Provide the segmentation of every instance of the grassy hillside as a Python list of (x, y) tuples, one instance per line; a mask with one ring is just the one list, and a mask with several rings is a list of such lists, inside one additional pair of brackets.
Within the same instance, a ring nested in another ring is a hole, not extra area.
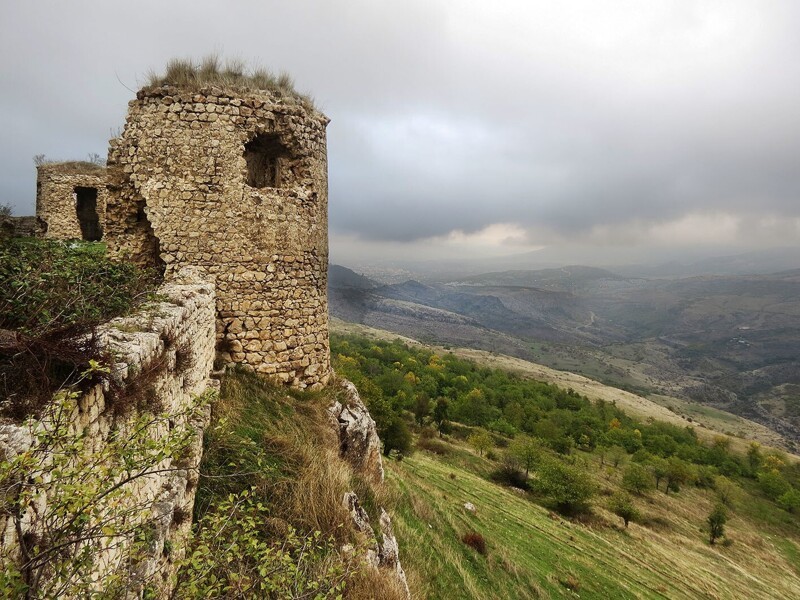
[[(401, 545), (404, 568), (418, 584), (418, 598), (731, 598), (800, 598), (800, 540), (797, 525), (765, 518), (765, 506), (744, 492), (734, 501), (733, 516), (727, 525), (729, 544), (709, 546), (702, 525), (715, 500), (714, 492), (687, 487), (676, 496), (657, 492), (636, 501), (642, 515), (640, 523), (631, 523), (626, 531), (621, 520), (604, 509), (602, 499), (585, 521), (567, 519), (537, 504), (528, 492), (499, 486), (480, 476), (496, 466), (457, 443), (445, 443), (448, 455), (444, 457), (422, 450), (401, 461), (387, 461), (388, 480), (398, 495), (395, 526)], [(473, 531), (482, 535), (488, 544), (485, 557), (461, 541), (463, 534)], [(618, 487), (621, 468), (599, 479), (605, 494)], [(464, 508), (466, 501), (476, 505), (475, 515)]]
[(227, 370), (218, 399), (212, 405), (211, 425), (205, 431), (204, 448), (193, 518), (193, 533), (178, 573), (174, 599), (223, 598), (369, 599), (377, 596), (389, 600), (406, 596), (389, 572), (370, 568), (360, 556), (371, 540), (354, 529), (350, 513), (342, 501), (345, 493), (354, 490), (375, 524), (380, 506), (386, 504), (385, 485), (371, 483), (339, 457), (339, 440), (326, 408), (334, 401), (342, 399), (338, 385), (316, 392), (300, 392), (270, 383), (248, 370)]
[[(756, 445), (736, 446), (727, 436), (700, 435), (689, 421), (663, 422), (650, 413), (645, 418), (599, 394), (591, 397), (564, 381), (546, 382), (467, 360), (453, 353), (402, 341), (332, 336), (332, 348), (337, 371), (356, 382), (373, 413), (386, 448), (403, 460), (388, 461), (389, 482), (397, 497), (397, 533), (403, 547), (410, 549), (403, 559), (420, 598), (743, 598), (795, 598), (800, 592), (800, 467), (785, 454)], [(410, 446), (405, 429), (414, 431), (416, 453)], [(711, 515), (721, 517), (712, 528)]]

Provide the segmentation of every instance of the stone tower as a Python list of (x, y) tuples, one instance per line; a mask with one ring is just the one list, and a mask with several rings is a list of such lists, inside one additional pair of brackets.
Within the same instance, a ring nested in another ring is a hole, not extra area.
[(108, 192), (104, 238), (111, 252), (165, 270), (166, 277), (186, 265), (199, 267), (216, 283), (218, 357), (227, 364), (239, 363), (298, 387), (319, 387), (330, 378), (327, 294), (327, 266), (328, 262), (326, 117), (295, 94), (208, 85), (180, 86), (162, 85), (142, 89), (130, 103), (122, 136), (111, 141), (108, 164)]
[(44, 237), (58, 239), (80, 239), (95, 241), (102, 239), (103, 233), (107, 195), (105, 167), (92, 162), (72, 161), (64, 162), (45, 163), (37, 166), (36, 214), (42, 223)]

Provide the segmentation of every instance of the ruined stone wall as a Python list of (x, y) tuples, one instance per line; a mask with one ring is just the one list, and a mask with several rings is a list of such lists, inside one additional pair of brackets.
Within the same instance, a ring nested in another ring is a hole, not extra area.
[[(208, 407), (190, 410), (213, 383), (209, 379), (215, 353), (215, 297), (213, 285), (198, 278), (196, 273), (185, 271), (175, 281), (159, 289), (161, 301), (129, 317), (115, 319), (101, 329), (101, 338), (116, 359), (111, 376), (121, 388), (113, 393), (103, 384), (96, 385), (78, 398), (74, 412), (67, 417), (74, 436), (83, 449), (82, 460), (92, 461), (102, 455), (115, 435), (129, 439), (131, 429), (142, 415), (148, 415), (145, 439), (158, 440), (171, 433), (186, 431), (190, 440), (189, 450), (177, 458), (167, 457), (155, 463), (143, 455), (138, 459), (148, 467), (150, 474), (136, 478), (127, 484), (125, 500), (114, 499), (105, 518), (111, 525), (119, 518), (129, 519), (135, 535), (149, 535), (149, 554), (135, 565), (130, 584), (132, 593), (136, 591), (137, 583), (161, 591), (158, 597), (166, 597), (175, 559), (182, 553), (189, 533), (202, 448), (202, 434), (209, 417)], [(19, 519), (0, 514), (0, 561), (18, 559), (20, 535), (32, 539), (41, 534), (45, 518), (51, 526), (47, 493), (42, 493)], [(129, 538), (96, 539), (96, 580), (100, 586), (109, 575), (129, 571), (132, 566), (122, 563)], [(33, 422), (20, 425), (0, 424), (0, 456), (8, 459), (33, 448), (39, 427), (53, 427), (45, 422)], [(49, 450), (36, 455), (37, 463), (49, 464)], [(125, 410), (121, 409), (119, 402), (132, 403)], [(63, 486), (75, 485), (75, 481), (64, 481)], [(48, 476), (53, 476), (48, 467), (43, 467)], [(145, 517), (136, 516), (143, 510)]]
[(86, 162), (65, 162), (63, 163), (47, 163), (37, 167), (36, 215), (45, 225), (44, 237), (60, 239), (84, 239), (77, 209), (76, 188), (97, 189), (96, 208), (100, 230), (104, 228), (108, 191), (106, 187), (106, 167)]
[(43, 235), (43, 224), (36, 216), (12, 216), (4, 217), (0, 216), (0, 239), (4, 237), (39, 237)]
[[(200, 267), (215, 281), (217, 292), (217, 336), (220, 354), (225, 363), (240, 363), (299, 388), (326, 384), (330, 376), (327, 294), (327, 190), (326, 117), (297, 99), (263, 91), (226, 91), (212, 86), (193, 90), (166, 86), (141, 90), (130, 103), (123, 135), (112, 142), (108, 162), (110, 194), (106, 223), (106, 239), (112, 252), (125, 252), (140, 262), (165, 265), (166, 275), (186, 264)], [(253, 182), (250, 170), (254, 165), (247, 150), (255, 145), (274, 155), (265, 169)]]

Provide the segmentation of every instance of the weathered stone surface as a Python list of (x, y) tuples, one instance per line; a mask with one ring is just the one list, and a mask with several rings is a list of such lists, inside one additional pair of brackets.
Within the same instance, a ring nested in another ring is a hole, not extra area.
[[(374, 421), (362, 401), (354, 384), (346, 380), (340, 382), (344, 398), (342, 402), (336, 402), (328, 408), (332, 425), (338, 433), (340, 456), (348, 462), (355, 471), (371, 479), (375, 485), (383, 484), (384, 473), (380, 448), (380, 443)], [(411, 598), (404, 572), (400, 563), (397, 540), (394, 535), (390, 517), (382, 507), (379, 519), (382, 534), (380, 541), (374, 532), (367, 513), (360, 505), (357, 495), (352, 491), (344, 494), (343, 503), (349, 512), (353, 525), (357, 531), (367, 536), (369, 543), (365, 551), (365, 561), (374, 568), (390, 569), (406, 591), (406, 595)]]
[(332, 421), (339, 434), (340, 455), (357, 471), (367, 476), (375, 483), (383, 483), (384, 473), (380, 448), (380, 442), (375, 423), (361, 399), (354, 384), (344, 379), (341, 383), (344, 397), (342, 402), (336, 402), (328, 408)]
[(43, 237), (57, 239), (84, 239), (79, 221), (76, 188), (96, 189), (96, 210), (100, 232), (104, 229), (106, 208), (109, 193), (106, 183), (106, 170), (104, 166), (86, 162), (43, 163), (37, 167), (36, 215), (43, 224)]
[[(208, 407), (199, 413), (187, 410), (196, 397), (215, 384), (207, 379), (215, 356), (215, 297), (213, 285), (197, 278), (197, 273), (185, 270), (171, 283), (164, 285), (159, 291), (163, 301), (150, 305), (132, 316), (113, 320), (100, 328), (99, 337), (112, 356), (117, 357), (111, 375), (123, 389), (132, 384), (135, 375), (152, 364), (165, 364), (167, 368), (158, 370), (150, 383), (156, 395), (157, 404), (167, 418), (153, 421), (146, 434), (154, 439), (164, 436), (168, 430), (187, 431), (191, 443), (179, 459), (165, 458), (152, 468), (153, 473), (126, 484), (131, 492), (128, 498), (139, 507), (151, 506), (149, 524), (152, 535), (151, 554), (137, 565), (136, 577), (161, 591), (161, 597), (167, 597), (175, 560), (181, 556), (191, 527), (190, 519), (175, 522), (178, 507), (190, 515), (193, 506), (202, 449), (202, 433), (210, 416)], [(82, 442), (86, 453), (100, 453), (114, 436), (126, 431), (138, 416), (136, 408), (129, 413), (118, 413), (107, 401), (108, 388), (98, 383), (78, 398), (74, 412), (68, 418), (70, 429)], [(47, 494), (40, 493), (17, 522), (11, 515), (0, 515), (0, 554), (18, 559), (19, 535), (35, 534), (41, 517), (47, 510)], [(34, 421), (19, 425), (8, 424), (0, 426), (0, 460), (9, 458), (32, 447), (42, 423)], [(101, 549), (97, 564), (106, 566), (109, 573), (120, 567), (125, 548), (125, 542), (115, 543)], [(106, 572), (94, 573), (100, 586)], [(126, 511), (127, 505), (114, 507), (120, 515)], [(42, 462), (47, 465), (47, 452), (42, 453)], [(168, 542), (173, 552), (162, 552)]]
[(365, 510), (360, 505), (357, 495), (353, 491), (345, 493), (343, 503), (349, 512), (354, 525), (357, 531), (364, 533), (374, 534), (369, 522), (369, 518)]
[(410, 597), (410, 592), (408, 586), (406, 577), (400, 561), (398, 544), (394, 534), (391, 519), (388, 513), (382, 507), (379, 519), (380, 526), (382, 534), (382, 541), (379, 545), (379, 552), (378, 556), (379, 564), (385, 568), (393, 569), (397, 578), (405, 589), (407, 597)]
[(105, 238), (112, 253), (125, 254), (141, 264), (163, 264), (167, 276), (185, 265), (196, 265), (216, 284), (218, 317), (217, 338), (220, 359), (225, 363), (241, 363), (295, 387), (318, 387), (327, 383), (331, 374), (328, 341), (327, 266), (328, 261), (326, 116), (296, 99), (265, 91), (226, 91), (227, 96), (212, 93), (212, 88), (189, 89), (167, 86), (143, 89), (130, 104), (123, 135), (111, 141), (108, 164), (109, 190)]
[[(366, 549), (364, 558), (367, 564), (376, 569), (389, 569), (405, 590), (406, 596), (410, 598), (410, 594), (405, 573), (400, 562), (398, 544), (394, 534), (391, 519), (387, 512), (382, 507), (379, 518), (381, 534), (381, 540), (377, 537), (370, 523), (369, 517), (364, 509), (360, 505), (357, 495), (353, 492), (349, 492), (344, 495), (343, 504), (348, 509), (355, 529), (361, 533), (366, 535), (369, 541)], [(343, 552), (352, 552), (352, 546), (343, 547)]]

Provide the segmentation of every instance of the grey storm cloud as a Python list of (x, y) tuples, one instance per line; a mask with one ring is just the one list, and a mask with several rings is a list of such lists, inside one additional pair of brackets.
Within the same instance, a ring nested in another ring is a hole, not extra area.
[(123, 123), (126, 104), (149, 69), (160, 69), (170, 57), (201, 56), (210, 52), (247, 59), (293, 74), (300, 89), (310, 91), (329, 118), (330, 218), (332, 234), (368, 241), (406, 242), (446, 235), (451, 231), (476, 232), (496, 223), (512, 223), (546, 238), (580, 236), (601, 227), (649, 226), (679, 221), (693, 214), (717, 214), (795, 222), (776, 243), (800, 245), (800, 5), (794, 1), (694, 0), (649, 3), (624, 1), (502, 2), (328, 0), (324, 1), (138, 2), (26, 1), (4, 1), (0, 10), (0, 202), (11, 202), (18, 214), (32, 213), (35, 189), (33, 155), (43, 153), (52, 158), (84, 158), (88, 152), (106, 153), (107, 141)]

